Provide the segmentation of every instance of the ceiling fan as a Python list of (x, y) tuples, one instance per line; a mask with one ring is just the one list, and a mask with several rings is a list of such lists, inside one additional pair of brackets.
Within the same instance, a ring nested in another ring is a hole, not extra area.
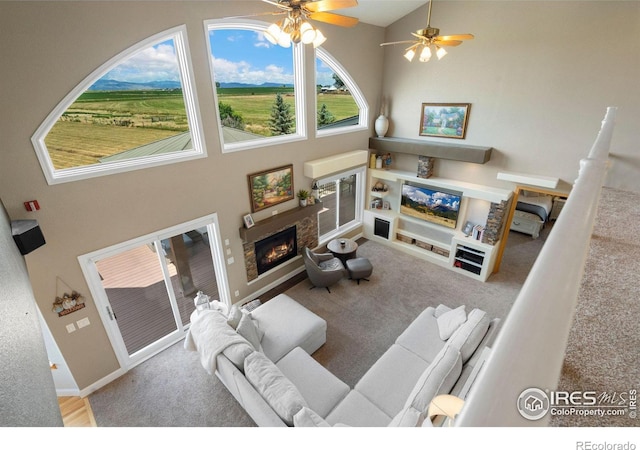
[(441, 36), (438, 28), (431, 27), (430, 23), (432, 7), (432, 0), (429, 0), (427, 23), (426, 28), (418, 30), (414, 33), (410, 33), (418, 39), (383, 43), (379, 45), (383, 46), (401, 44), (413, 44), (407, 48), (404, 57), (410, 61), (419, 53), (419, 61), (426, 62), (431, 58), (432, 50), (434, 50), (439, 60), (448, 53), (443, 47), (448, 46), (458, 46), (465, 40), (470, 40), (475, 37), (471, 34), (461, 34)]
[(336, 9), (350, 8), (358, 5), (357, 0), (261, 0), (277, 7), (279, 11), (266, 14), (275, 15), (286, 14), (286, 17), (271, 25), (265, 33), (265, 37), (272, 43), (287, 47), (294, 43), (312, 44), (316, 47), (322, 44), (326, 39), (322, 32), (311, 25), (308, 20), (317, 21), (344, 27), (353, 27), (359, 22), (357, 18), (350, 17), (330, 12)]

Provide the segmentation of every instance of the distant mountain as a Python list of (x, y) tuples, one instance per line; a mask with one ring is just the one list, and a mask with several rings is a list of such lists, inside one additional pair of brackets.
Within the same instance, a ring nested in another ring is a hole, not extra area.
[(89, 91), (116, 91), (139, 90), (153, 90), (176, 89), (182, 88), (179, 81), (171, 81), (167, 80), (163, 81), (155, 81), (143, 83), (128, 82), (108, 79), (100, 79), (89, 88)]
[(293, 87), (293, 84), (279, 83), (263, 83), (259, 85), (255, 84), (244, 83), (232, 82), (221, 82), (220, 85), (221, 88), (246, 88), (267, 87), (271, 87), (275, 88), (280, 87)]

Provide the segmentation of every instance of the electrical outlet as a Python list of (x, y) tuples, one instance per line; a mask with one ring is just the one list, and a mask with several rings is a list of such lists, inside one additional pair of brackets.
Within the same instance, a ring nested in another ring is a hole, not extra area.
[(226, 245), (224, 246), (229, 246), (230, 244), (230, 243), (229, 239), (225, 239), (224, 244)]
[(240, 295), (239, 290), (236, 290), (234, 293), (236, 298), (237, 297)]
[(233, 263), (235, 262), (234, 257), (230, 257), (227, 259), (228, 265), (234, 264)]
[(272, 212), (272, 216), (274, 216), (278, 214), (278, 210), (273, 210)]
[(73, 323), (66, 325), (66, 328), (69, 334), (73, 332), (77, 330), (76, 329)]
[(82, 319), (77, 321), (76, 323), (79, 329), (87, 326), (90, 325), (90, 321), (89, 321), (88, 317), (86, 317)]

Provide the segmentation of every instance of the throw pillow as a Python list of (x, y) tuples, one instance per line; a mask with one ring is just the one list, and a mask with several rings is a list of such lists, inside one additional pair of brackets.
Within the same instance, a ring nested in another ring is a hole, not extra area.
[(450, 392), (455, 383), (460, 376), (462, 369), (462, 363), (460, 352), (455, 348), (447, 344), (438, 354), (432, 362), (423, 373), (414, 387), (405, 404), (405, 408), (410, 406), (421, 412), (426, 414), (429, 405), (433, 398), (437, 395)]
[(451, 336), (467, 319), (466, 313), (464, 304), (462, 306), (447, 312), (439, 316), (437, 320), (440, 338), (445, 341), (449, 339)]
[(243, 313), (236, 330), (238, 334), (245, 338), (258, 352), (262, 352), (261, 339), (255, 322), (248, 313)]
[(294, 427), (330, 427), (330, 425), (320, 416), (314, 411), (307, 407), (303, 407), (299, 412), (294, 415), (293, 419)]
[(464, 365), (473, 354), (486, 334), (490, 324), (490, 319), (485, 311), (475, 308), (469, 314), (466, 322), (456, 330), (447, 343), (459, 349)]
[(263, 338), (265, 334), (265, 332), (260, 326), (259, 321), (252, 317), (251, 313), (248, 313), (252, 320), (256, 328), (260, 342)]
[(254, 352), (246, 358), (244, 364), (246, 378), (251, 384), (271, 407), (287, 425), (293, 426), (293, 417), (304, 407), (309, 407), (299, 391), (288, 378), (284, 376), (278, 367), (262, 353), (258, 352)]
[(441, 304), (439, 304), (436, 308), (434, 312), (434, 317), (438, 318), (439, 317), (443, 314), (449, 311), (451, 311), (451, 308), (445, 305)]
[(238, 343), (230, 346), (224, 349), (223, 353), (239, 370), (244, 371), (244, 361), (247, 356), (255, 351), (253, 347), (247, 343)]
[(232, 305), (232, 306), (229, 312), (227, 319), (228, 324), (234, 329), (237, 329), (239, 323), (242, 317), (242, 312), (240, 308), (236, 305)]

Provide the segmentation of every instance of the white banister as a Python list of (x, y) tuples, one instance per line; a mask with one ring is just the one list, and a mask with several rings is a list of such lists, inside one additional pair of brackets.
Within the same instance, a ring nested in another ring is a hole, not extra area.
[(549, 422), (549, 413), (537, 420), (527, 419), (520, 414), (517, 406), (520, 395), (529, 388), (551, 391), (557, 389), (587, 257), (600, 194), (608, 168), (608, 152), (615, 122), (616, 107), (609, 107), (601, 128), (587, 159), (581, 160), (578, 178), (564, 207), (502, 327), (487, 361), (472, 388), (455, 425), (467, 427), (484, 426), (546, 426)]

